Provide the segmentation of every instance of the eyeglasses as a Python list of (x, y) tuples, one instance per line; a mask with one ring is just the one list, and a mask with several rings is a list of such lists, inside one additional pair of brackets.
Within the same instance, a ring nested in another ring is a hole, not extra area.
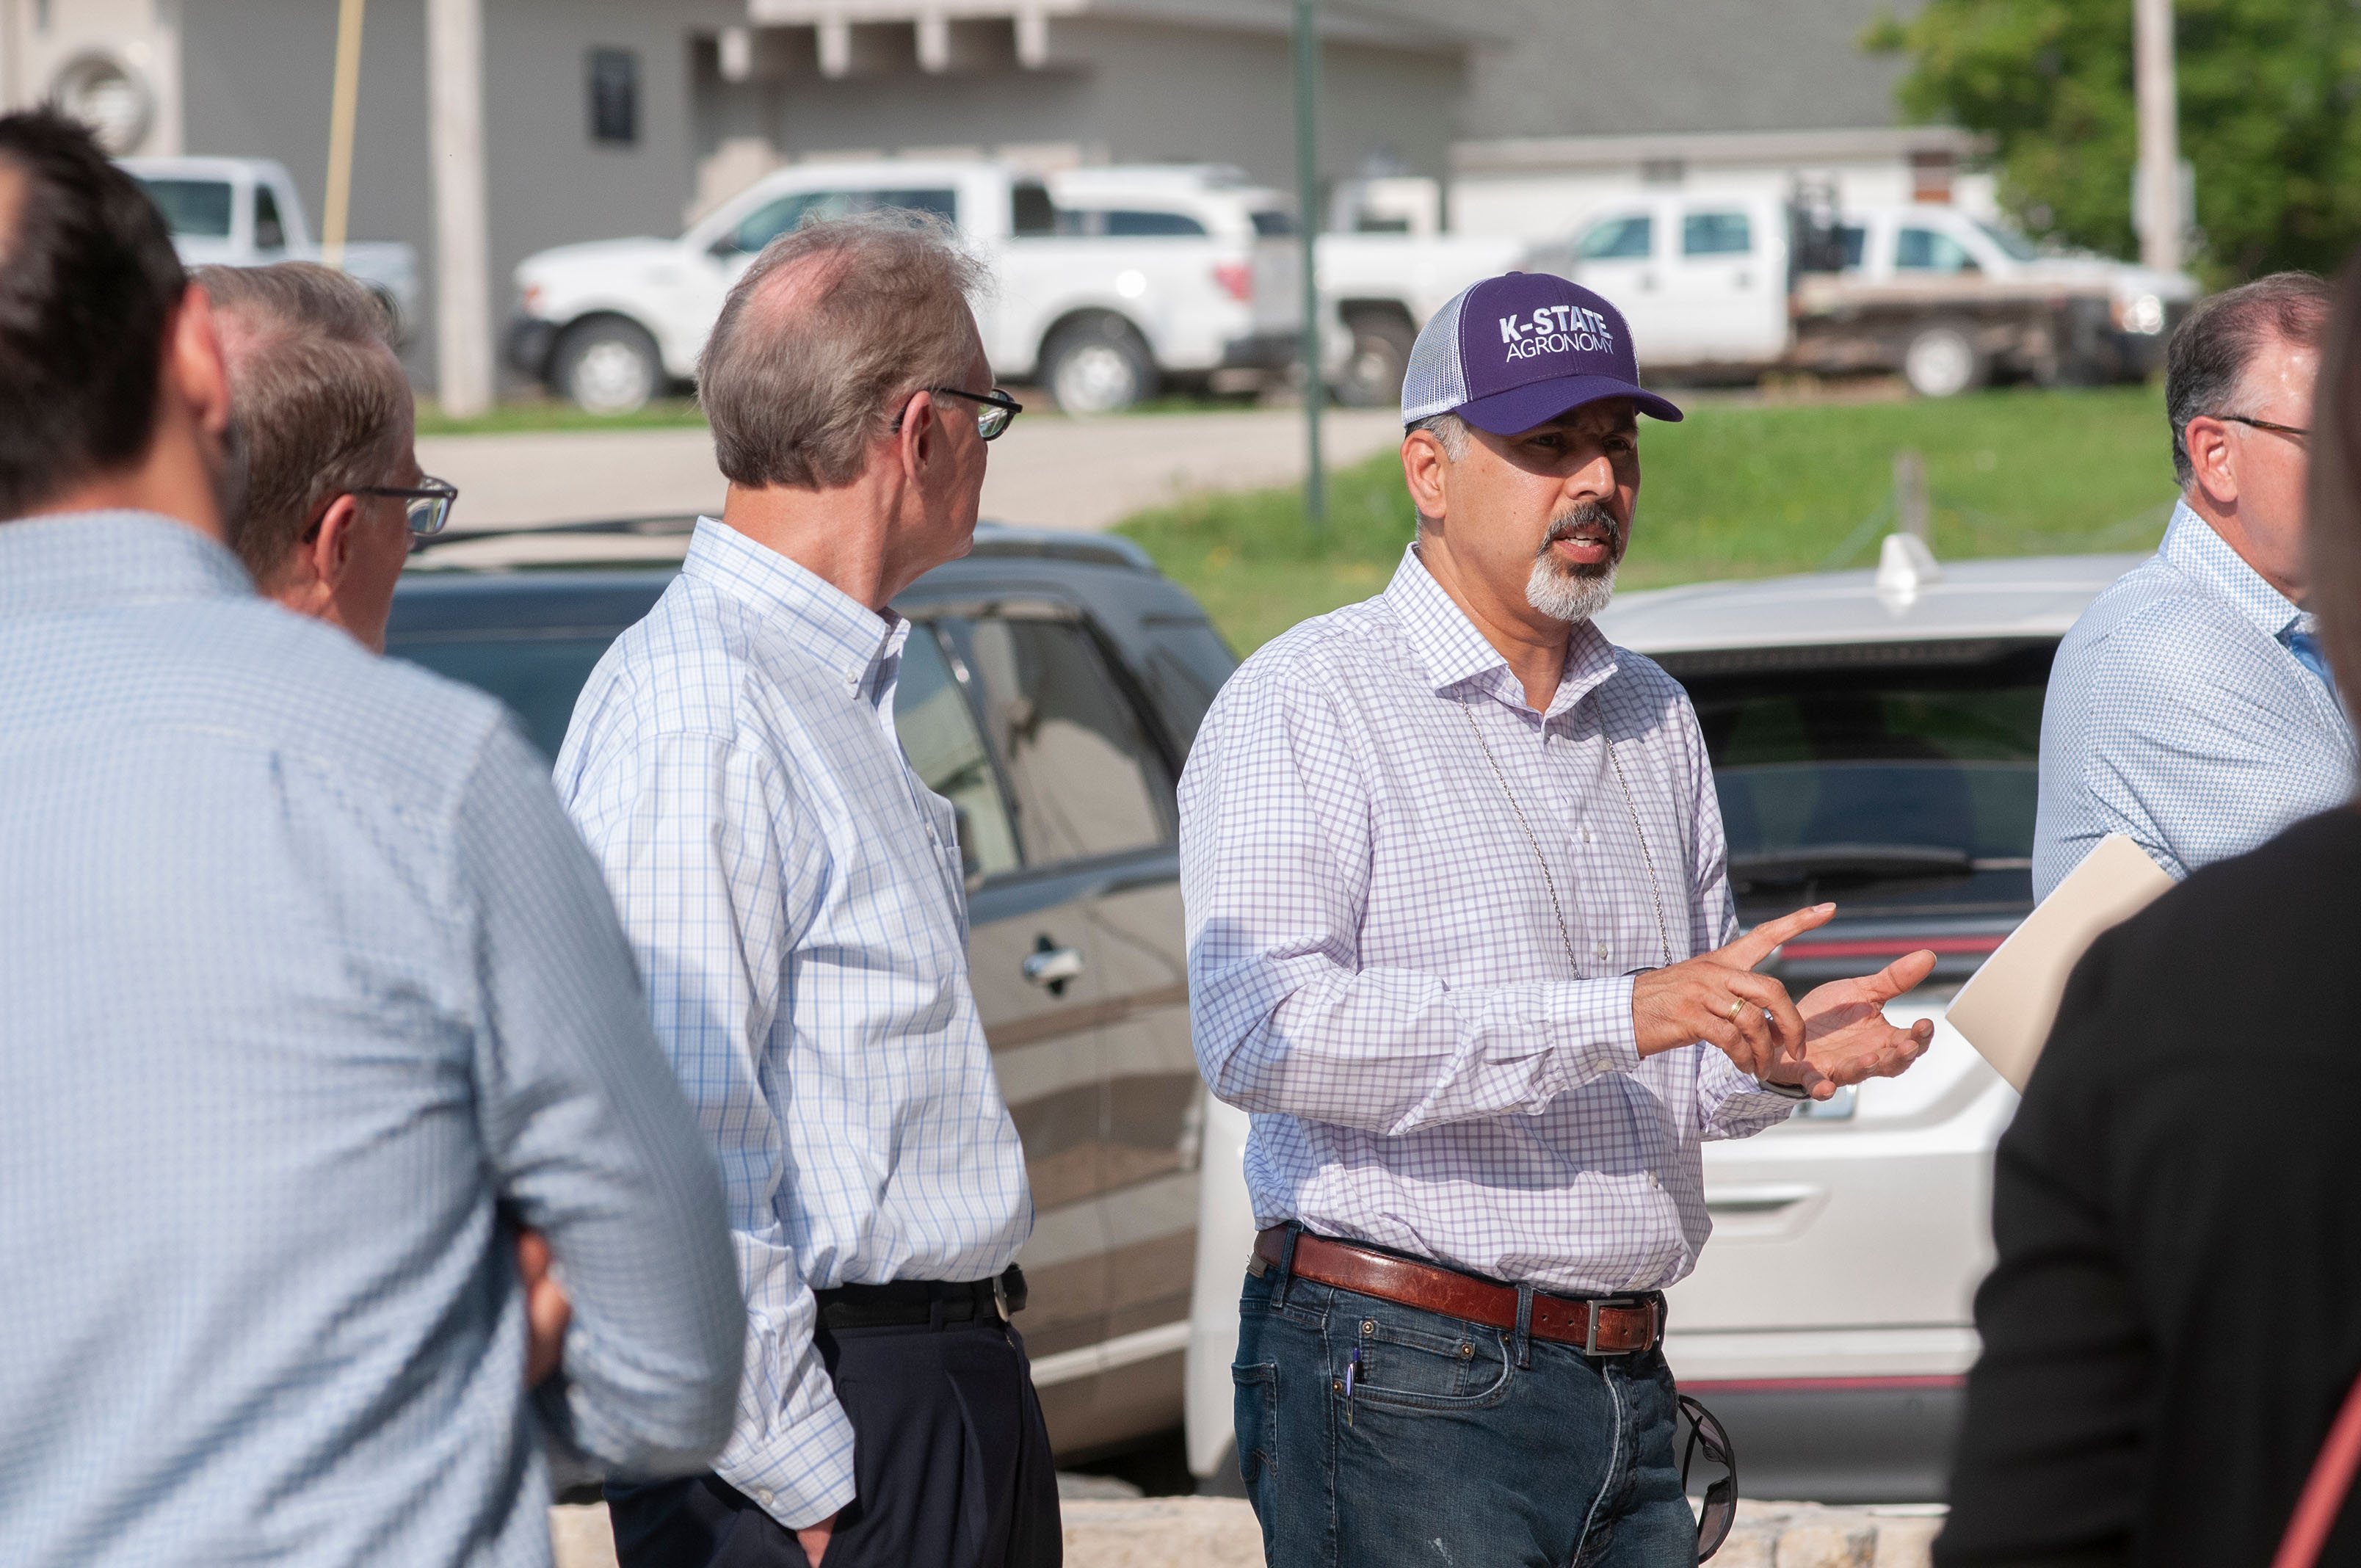
[(2236, 422), (2257, 429), (2308, 441), (2312, 433), (2309, 430), (2247, 417), (2233, 415), (2216, 415), (2212, 416), (2225, 422)]
[(1713, 1556), (1730, 1532), (1736, 1514), (1738, 1484), (1733, 1446), (1716, 1418), (1697, 1399), (1685, 1395), (1678, 1397), (1677, 1406), (1692, 1425), (1682, 1464), (1683, 1486), (1686, 1493), (1692, 1462), (1700, 1449), (1708, 1462), (1723, 1468), (1728, 1474), (1708, 1485), (1699, 1519), (1697, 1558), (1700, 1563)]
[(423, 537), (439, 533), (447, 523), (458, 495), (457, 488), (447, 481), (431, 477), (423, 477), (416, 487), (356, 487), (350, 494), (400, 498), (405, 501), (405, 519), (411, 533)]
[(939, 395), (949, 395), (971, 400), (980, 405), (976, 420), (979, 437), (988, 443), (1005, 432), (1016, 415), (1023, 411), (1023, 405), (996, 387), (989, 392), (980, 394), (951, 387), (928, 387), (924, 389)]

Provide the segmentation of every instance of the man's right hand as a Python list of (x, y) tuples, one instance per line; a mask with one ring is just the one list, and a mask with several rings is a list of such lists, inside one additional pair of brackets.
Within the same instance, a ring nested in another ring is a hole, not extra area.
[(1836, 909), (1825, 903), (1763, 924), (1714, 952), (1634, 977), (1632, 1008), (1639, 1054), (1643, 1058), (1701, 1040), (1720, 1048), (1743, 1070), (1762, 1079), (1782, 1059), (1801, 1057), (1806, 1026), (1780, 981), (1751, 972), (1783, 943), (1829, 920)]

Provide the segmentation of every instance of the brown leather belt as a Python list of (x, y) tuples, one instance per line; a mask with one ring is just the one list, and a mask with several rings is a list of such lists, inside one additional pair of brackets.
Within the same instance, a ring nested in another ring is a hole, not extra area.
[[(1518, 1289), (1445, 1268), (1306, 1234), (1298, 1234), (1290, 1273), (1308, 1280), (1505, 1331), (1516, 1328)], [(1647, 1352), (1661, 1341), (1664, 1318), (1663, 1298), (1656, 1294), (1591, 1300), (1534, 1293), (1529, 1330), (1534, 1338), (1574, 1345), (1590, 1355), (1621, 1355)], [(1250, 1270), (1258, 1276), (1282, 1262), (1287, 1227), (1275, 1226), (1257, 1234)]]

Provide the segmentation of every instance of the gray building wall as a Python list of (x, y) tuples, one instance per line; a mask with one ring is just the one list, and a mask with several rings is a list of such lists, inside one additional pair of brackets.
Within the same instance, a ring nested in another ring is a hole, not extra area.
[[(1093, 161), (1226, 161), (1268, 184), (1290, 189), (1294, 182), (1291, 53), (1285, 33), (1085, 15), (1051, 23), (1051, 61), (1039, 70), (1022, 70), (1012, 58), (972, 70), (927, 75), (905, 51), (875, 51), (870, 70), (833, 82), (821, 76), (807, 52), (785, 51), (784, 75), (733, 83), (722, 80), (712, 39), (699, 41), (695, 91), (700, 157), (732, 137), (763, 137), (785, 156), (1071, 143)], [(1324, 49), (1320, 160), (1325, 178), (1359, 174), (1372, 157), (1383, 157), (1410, 171), (1444, 176), (1464, 84), (1464, 57), (1457, 48), (1398, 48), (1332, 41)]]
[[(557, 243), (631, 234), (675, 234), (698, 152), (691, 106), (693, 38), (743, 17), (736, 0), (486, 0), (484, 41), (489, 225), (496, 313), (506, 316), (509, 275), (522, 257)], [(324, 205), (337, 8), (311, 0), (182, 0), (183, 75), (187, 97), (185, 148), (190, 154), (275, 157), (294, 175), (316, 235)], [(357, 122), (350, 232), (353, 238), (405, 240), (418, 249), (429, 322), (434, 306), (435, 239), (427, 137), (424, 16), (422, 0), (377, 0), (368, 7)], [(593, 142), (588, 114), (588, 52), (595, 48), (629, 48), (639, 54), (639, 141), (626, 148)], [(404, 355), (417, 382), (433, 382), (434, 333), (422, 322)]]

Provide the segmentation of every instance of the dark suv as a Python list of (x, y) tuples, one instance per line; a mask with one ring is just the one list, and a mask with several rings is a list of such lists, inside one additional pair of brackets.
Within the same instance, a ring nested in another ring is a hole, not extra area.
[[(1190, 1038), (1175, 834), (1175, 782), (1200, 720), (1236, 661), (1197, 604), (1126, 541), (984, 527), (970, 557), (930, 572), (895, 602), (915, 624), (903, 660), (895, 718), (904, 748), (922, 779), (956, 806), (969, 891), (973, 983), (1003, 1091), (1023, 1140), (1038, 1218), (1023, 1262), (1032, 1292), (1023, 1323), (1054, 1445), (1063, 1456), (1104, 1449), (1180, 1426), (1204, 1103)], [(493, 693), (517, 710), (536, 744), (554, 758), (586, 677), (615, 636), (646, 613), (675, 576), (693, 520), (680, 519), (435, 540), (411, 563), (395, 598), (387, 651)]]

